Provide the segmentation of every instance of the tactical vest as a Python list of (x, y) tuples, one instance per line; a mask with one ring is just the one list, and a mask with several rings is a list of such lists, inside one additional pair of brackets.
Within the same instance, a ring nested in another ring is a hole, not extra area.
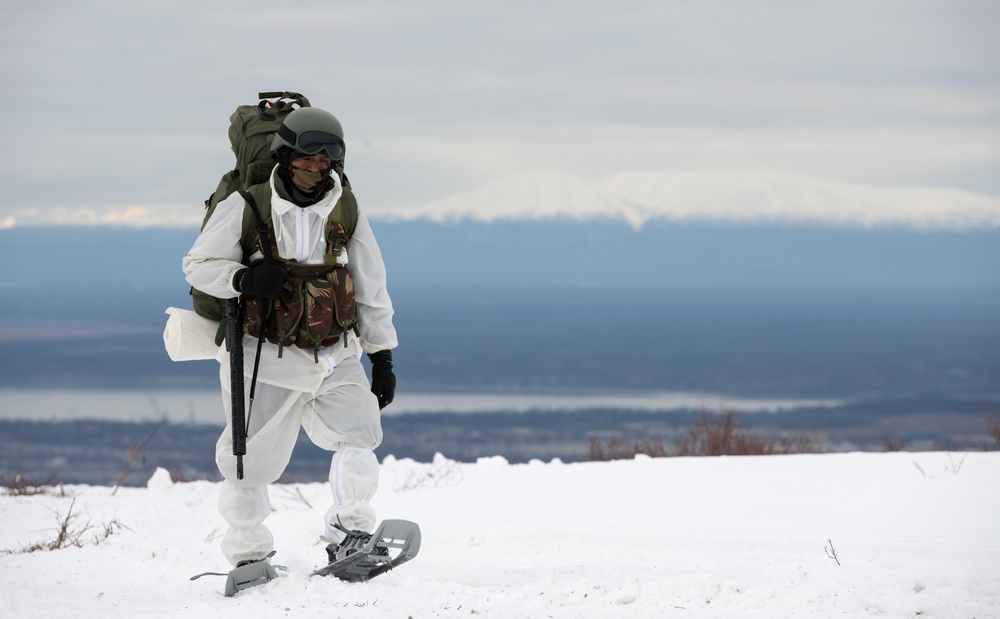
[[(342, 194), (327, 219), (326, 251), (323, 264), (307, 265), (279, 258), (271, 214), (271, 190), (268, 182), (250, 188), (243, 196), (249, 198), (244, 214), (243, 234), (240, 241), (245, 263), (259, 250), (266, 257), (249, 264), (271, 259), (289, 272), (280, 297), (274, 300), (246, 296), (243, 314), (243, 328), (246, 333), (278, 345), (281, 358), (284, 346), (295, 346), (312, 351), (317, 361), (319, 348), (333, 344), (342, 338), (347, 346), (346, 332), (352, 329), (356, 330), (356, 311), (353, 281), (345, 265), (337, 264), (337, 257), (353, 235), (358, 219), (358, 209), (356, 199), (348, 186), (344, 185)], [(225, 323), (219, 326), (224, 337)]]
[[(279, 358), (285, 346), (293, 346), (314, 351), (314, 360), (318, 360), (318, 350), (342, 340), (347, 345), (347, 331), (356, 328), (356, 310), (354, 285), (346, 266), (337, 262), (337, 258), (350, 239), (346, 224), (357, 221), (356, 201), (352, 218), (347, 212), (354, 197), (347, 188), (329, 216), (326, 239), (327, 245), (323, 264), (311, 265), (297, 263), (279, 257), (272, 219), (261, 214), (264, 227), (262, 231), (256, 220), (251, 222), (252, 243), (249, 254), (253, 254), (258, 247), (275, 262), (285, 268), (289, 274), (278, 300), (247, 296), (243, 324), (246, 333), (279, 346)], [(265, 241), (269, 245), (271, 252), (263, 251)], [(264, 258), (253, 261), (252, 265), (268, 260)]]

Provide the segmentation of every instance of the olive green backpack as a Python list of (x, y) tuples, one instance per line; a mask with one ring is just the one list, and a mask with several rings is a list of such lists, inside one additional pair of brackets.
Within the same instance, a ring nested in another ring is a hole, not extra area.
[[(232, 150), (236, 158), (236, 167), (222, 176), (216, 190), (205, 202), (206, 213), (203, 219), (202, 230), (212, 216), (218, 204), (236, 191), (249, 191), (254, 197), (262, 217), (266, 222), (271, 213), (269, 180), (276, 161), (270, 152), (271, 137), (277, 130), (283, 119), (295, 109), (310, 106), (308, 99), (300, 93), (286, 92), (259, 92), (259, 104), (239, 106), (230, 118), (229, 137)], [(357, 203), (341, 165), (334, 168), (340, 178), (344, 189), (339, 208), (333, 210), (350, 237), (354, 234), (358, 216)], [(225, 317), (225, 301), (193, 288), (191, 290), (193, 309), (201, 316), (221, 322)], [(241, 241), (245, 263), (253, 251), (253, 241), (250, 231), (253, 213), (247, 206), (244, 211)]]

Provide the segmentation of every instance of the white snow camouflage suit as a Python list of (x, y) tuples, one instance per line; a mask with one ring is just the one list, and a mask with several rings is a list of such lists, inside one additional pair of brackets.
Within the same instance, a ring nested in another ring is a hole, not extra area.
[[(216, 462), (224, 478), (218, 508), (229, 526), (220, 545), (230, 563), (263, 558), (273, 550), (273, 536), (263, 523), (270, 512), (267, 485), (278, 480), (288, 463), (301, 425), (315, 445), (333, 452), (329, 478), (334, 500), (325, 517), (323, 538), (338, 543), (344, 535), (332, 526), (339, 521), (348, 529), (373, 530), (376, 516), (370, 502), (378, 487), (378, 462), (373, 451), (382, 441), (379, 407), (360, 361), (361, 354), (393, 349), (397, 344), (392, 305), (386, 287), (386, 273), (381, 254), (365, 214), (359, 210), (356, 230), (337, 261), (346, 265), (354, 283), (359, 336), (349, 331), (347, 342), (340, 341), (319, 350), (317, 363), (312, 350), (285, 346), (279, 359), (277, 345), (264, 342), (244, 461), (244, 479), (236, 478), (236, 460), (232, 453), (229, 357), (224, 345), (219, 349), (220, 376), (228, 426), (217, 441)], [(244, 199), (237, 192), (220, 203), (182, 263), (186, 279), (195, 288), (222, 299), (239, 296), (233, 285), (234, 274), (243, 267), (240, 243), (244, 208)], [(343, 191), (337, 174), (331, 176), (336, 185), (317, 204), (304, 208), (282, 199), (274, 189), (276, 170), (271, 174), (272, 220), (280, 257), (306, 264), (322, 264), (326, 246), (327, 218)], [(253, 363), (245, 363), (245, 393), (249, 394)], [(244, 334), (244, 349), (255, 352), (258, 340)]]

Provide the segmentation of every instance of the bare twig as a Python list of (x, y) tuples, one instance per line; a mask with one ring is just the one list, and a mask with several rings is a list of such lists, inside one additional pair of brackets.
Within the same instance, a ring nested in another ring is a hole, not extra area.
[[(27, 545), (18, 550), (3, 549), (0, 554), (25, 554), (40, 551), (52, 551), (70, 547), (82, 547), (84, 543), (84, 535), (95, 528), (89, 522), (79, 527), (72, 526), (73, 521), (77, 518), (77, 514), (73, 513), (76, 498), (74, 497), (65, 516), (63, 516), (56, 512), (57, 525), (54, 538), (44, 542), (35, 542)], [(129, 528), (116, 519), (102, 525), (101, 532), (93, 536), (91, 542), (95, 545), (102, 543), (116, 531)]]
[(296, 487), (296, 492), (298, 496), (302, 501), (309, 509), (312, 509), (312, 506), (302, 493), (301, 487), (297, 486)]
[(657, 436), (644, 440), (640, 440), (630, 445), (624, 443), (616, 436), (610, 437), (606, 445), (595, 436), (591, 436), (590, 440), (589, 457), (590, 461), (606, 461), (624, 459), (632, 459), (641, 454), (656, 458), (668, 456), (667, 451), (662, 439)]
[(460, 483), (465, 478), (459, 463), (449, 460), (437, 460), (428, 464), (416, 464), (410, 468), (405, 479), (398, 479), (395, 485), (396, 491), (406, 491), (426, 487), (451, 487)]
[(75, 517), (73, 510), (76, 498), (74, 498), (64, 518), (56, 511), (57, 524), (55, 537), (45, 542), (37, 542), (26, 545), (20, 551), (4, 550), (5, 554), (17, 554), (30, 553), (42, 550), (55, 550), (71, 546), (82, 547), (81, 537), (91, 528), (88, 524), (79, 529), (71, 529), (70, 525)]
[(903, 450), (907, 441), (907, 437), (897, 437), (899, 438), (892, 437), (887, 431), (883, 433), (883, 444), (888, 452), (897, 452)]
[(945, 467), (945, 471), (952, 473), (957, 475), (960, 471), (968, 454), (963, 454), (961, 459), (956, 463), (953, 458), (951, 453), (948, 454), (949, 465)]
[(142, 453), (146, 445), (166, 422), (162, 420), (146, 438), (142, 441), (133, 445), (127, 452), (125, 464), (121, 475), (113, 490), (112, 495), (115, 495), (117, 491), (122, 485), (131, 472), (131, 465), (134, 459)]
[(57, 481), (57, 472), (52, 472), (46, 482), (40, 483), (36, 483), (28, 479), (23, 474), (15, 474), (13, 478), (0, 478), (0, 486), (4, 486), (6, 494), (16, 496), (29, 496), (47, 494), (57, 485), (60, 487), (61, 494), (64, 494), (61, 483)]
[(997, 447), (1000, 447), (1000, 417), (987, 417), (987, 433), (995, 440)]
[(89, 524), (75, 530), (71, 530), (69, 526), (74, 517), (72, 513), (76, 498), (71, 501), (71, 504), (64, 519), (62, 519), (57, 530), (57, 534), (56, 538), (47, 549), (53, 550), (69, 546), (81, 547), (80, 537), (91, 528)]
[(126, 529), (132, 530), (116, 519), (103, 524), (102, 530), (102, 534), (98, 536), (95, 534), (93, 542), (96, 545), (107, 539), (109, 537), (117, 530)]
[(675, 442), (674, 453), (678, 456), (762, 455), (802, 453), (812, 453), (820, 451), (822, 446), (820, 438), (806, 433), (785, 434), (777, 442), (750, 428), (744, 428), (736, 418), (735, 412), (725, 410), (716, 415), (711, 415), (703, 409), (698, 423), (690, 428), (686, 435)]
[[(284, 493), (294, 499), (301, 501), (307, 508), (312, 509), (312, 505), (306, 498), (302, 492), (301, 487), (297, 485), (291, 486), (286, 485), (282, 487)], [(294, 492), (290, 489), (294, 487)]]
[(838, 557), (837, 553), (834, 547), (831, 539), (828, 539), (828, 545), (824, 547), (824, 551), (828, 557), (836, 561), (837, 565), (840, 566), (841, 564)]

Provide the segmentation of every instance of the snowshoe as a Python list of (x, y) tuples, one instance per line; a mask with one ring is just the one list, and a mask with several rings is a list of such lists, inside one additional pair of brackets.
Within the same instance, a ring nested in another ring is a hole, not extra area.
[(374, 533), (348, 530), (338, 524), (334, 525), (347, 535), (340, 544), (331, 544), (327, 546), (328, 564), (311, 574), (325, 576), (332, 575), (349, 582), (363, 582), (382, 574), (414, 558), (419, 551), (421, 539), (419, 526), (412, 522), (401, 520), (385, 520)]
[(225, 597), (233, 597), (237, 591), (264, 584), (280, 576), (275, 568), (267, 560), (276, 553), (273, 551), (263, 559), (243, 561), (239, 562), (236, 567), (227, 574), (215, 572), (208, 572), (196, 575), (190, 578), (192, 581), (207, 575), (227, 576), (227, 581), (225, 589)]
[(255, 561), (240, 562), (229, 574), (226, 585), (225, 596), (232, 597), (237, 591), (264, 584), (278, 577), (277, 572), (266, 559)]

